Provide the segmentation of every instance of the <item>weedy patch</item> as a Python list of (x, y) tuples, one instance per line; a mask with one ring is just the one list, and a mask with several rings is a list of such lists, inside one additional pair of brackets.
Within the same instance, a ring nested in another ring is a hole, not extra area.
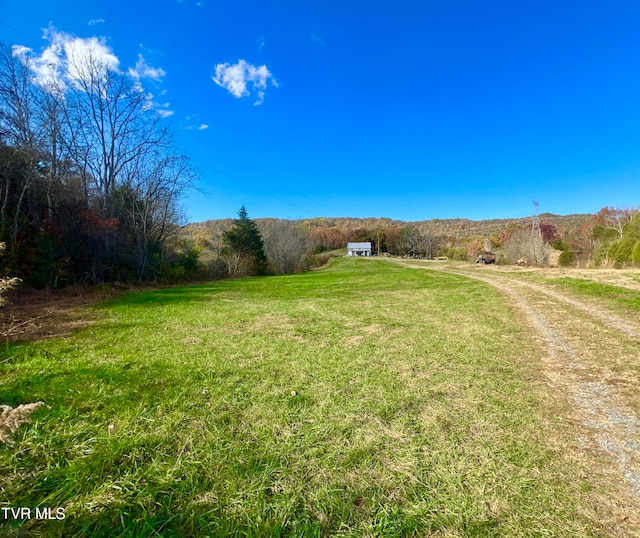
[(31, 422), (31, 414), (38, 409), (42, 407), (51, 408), (43, 402), (39, 401), (34, 403), (19, 405), (16, 409), (6, 405), (0, 405), (1, 414), (0, 415), (0, 441), (13, 446), (14, 442), (9, 435), (14, 433), (23, 425)]

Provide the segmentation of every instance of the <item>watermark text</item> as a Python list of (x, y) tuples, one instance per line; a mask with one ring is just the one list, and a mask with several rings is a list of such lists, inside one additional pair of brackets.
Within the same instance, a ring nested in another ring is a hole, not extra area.
[(38, 507), (34, 508), (24, 507), (0, 507), (0, 519), (9, 520), (29, 520), (33, 519), (44, 520), (64, 520), (66, 516), (64, 508), (60, 507), (56, 508), (46, 507)]

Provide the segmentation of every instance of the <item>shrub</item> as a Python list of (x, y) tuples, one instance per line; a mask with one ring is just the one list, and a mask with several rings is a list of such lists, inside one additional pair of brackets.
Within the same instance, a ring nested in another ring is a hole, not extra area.
[(452, 248), (452, 253), (450, 257), (454, 260), (462, 261), (466, 261), (468, 260), (468, 256), (467, 249), (463, 247), (458, 247), (453, 249)]
[(624, 237), (610, 246), (607, 252), (607, 258), (617, 266), (615, 267), (620, 267), (631, 261), (632, 257), (632, 253), (636, 240), (630, 237)]
[(564, 248), (561, 253), (558, 260), (558, 264), (563, 267), (566, 267), (572, 265), (574, 261), (574, 254), (570, 249)]
[(632, 253), (632, 261), (635, 266), (640, 266), (640, 240), (638, 240), (633, 248)]

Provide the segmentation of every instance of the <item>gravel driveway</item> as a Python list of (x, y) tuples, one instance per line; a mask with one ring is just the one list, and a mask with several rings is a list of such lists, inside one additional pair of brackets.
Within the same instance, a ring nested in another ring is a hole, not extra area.
[(524, 316), (534, 336), (543, 348), (543, 372), (558, 396), (569, 404), (570, 414), (567, 418), (576, 425), (579, 432), (578, 442), (581, 450), (595, 454), (594, 461), (602, 461), (605, 474), (620, 493), (614, 502), (615, 510), (635, 526), (640, 524), (640, 326), (637, 317), (622, 316), (609, 310), (595, 298), (578, 298), (557, 291), (549, 284), (528, 281), (522, 274), (492, 266), (481, 266), (438, 264), (426, 262), (424, 268), (452, 272), (490, 284), (500, 290)]

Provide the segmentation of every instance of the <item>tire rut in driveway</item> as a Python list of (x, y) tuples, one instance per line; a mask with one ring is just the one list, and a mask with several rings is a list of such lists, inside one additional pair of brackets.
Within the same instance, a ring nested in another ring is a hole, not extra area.
[(523, 312), (540, 340), (545, 352), (544, 372), (550, 381), (571, 404), (572, 418), (585, 432), (578, 440), (585, 450), (594, 449), (605, 455), (610, 464), (605, 471), (615, 482), (624, 483), (634, 505), (640, 506), (640, 425), (637, 395), (640, 391), (640, 350), (638, 346), (640, 331), (635, 323), (625, 320), (603, 308), (582, 302), (541, 286), (522, 281), (515, 277), (456, 271), (456, 273), (480, 280), (498, 288)]

